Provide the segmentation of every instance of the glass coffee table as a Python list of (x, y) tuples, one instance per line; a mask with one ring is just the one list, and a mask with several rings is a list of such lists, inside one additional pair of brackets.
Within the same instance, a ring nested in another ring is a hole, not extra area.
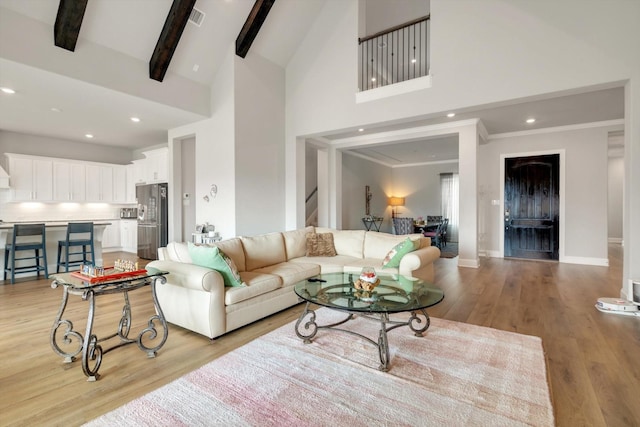
[[(379, 274), (380, 283), (373, 291), (357, 290), (353, 283), (360, 275), (356, 273), (327, 273), (299, 282), (294, 287), (295, 293), (306, 302), (305, 309), (295, 324), (296, 334), (306, 343), (310, 343), (319, 329), (328, 329), (340, 331), (361, 337), (378, 348), (381, 364), (377, 369), (388, 372), (390, 356), (387, 333), (396, 328), (407, 325), (417, 336), (421, 336), (430, 327), (430, 319), (425, 309), (435, 305), (444, 299), (444, 292), (435, 286), (420, 279), (397, 275), (384, 276)], [(377, 341), (353, 331), (338, 327), (357, 316), (380, 322), (380, 329)], [(325, 325), (317, 325), (315, 311), (310, 308), (311, 304), (345, 312), (347, 317), (338, 322)], [(394, 313), (410, 312), (410, 318), (406, 321), (391, 320), (389, 316)]]
[[(148, 268), (131, 274), (123, 273), (119, 277), (103, 278), (82, 277), (79, 272), (53, 274), (52, 288), (63, 287), (62, 301), (51, 331), (50, 340), (53, 350), (64, 359), (64, 363), (72, 363), (78, 354), (82, 353), (82, 368), (89, 381), (96, 381), (99, 377), (98, 370), (101, 364), (103, 354), (120, 347), (134, 343), (151, 358), (155, 357), (156, 353), (166, 342), (168, 334), (168, 328), (156, 295), (156, 282), (166, 283), (166, 272), (153, 268)], [(93, 329), (96, 302), (96, 298), (102, 295), (122, 293), (124, 301), (116, 332), (100, 339), (96, 335)], [(149, 318), (146, 327), (135, 336), (130, 336), (132, 316), (128, 293), (149, 286), (156, 314)], [(69, 295), (77, 295), (89, 303), (85, 335), (74, 329), (73, 323), (64, 317)], [(117, 342), (109, 348), (103, 348), (103, 342), (117, 337)]]

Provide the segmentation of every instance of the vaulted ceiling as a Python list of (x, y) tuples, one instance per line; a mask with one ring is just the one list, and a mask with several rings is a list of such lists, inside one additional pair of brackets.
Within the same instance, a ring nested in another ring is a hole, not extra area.
[[(10, 96), (0, 95), (0, 129), (64, 139), (136, 149), (166, 143), (167, 130), (208, 118), (208, 112), (144, 95), (143, 90), (153, 91), (160, 85), (182, 83), (196, 94), (205, 92), (208, 100), (211, 85), (222, 63), (229, 54), (259, 55), (283, 67), (288, 63), (325, 3), (331, 0), (194, 0), (62, 0), (0, 0), (0, 87), (13, 87), (18, 92)], [(624, 118), (623, 91), (621, 87), (609, 87), (583, 93), (564, 94), (551, 98), (515, 102), (510, 105), (486, 106), (458, 112), (455, 119), (481, 118), (490, 134)], [(405, 145), (362, 147), (359, 153), (389, 165), (420, 161), (436, 161), (454, 158), (458, 155), (445, 143), (431, 141), (430, 153), (416, 148), (417, 142)], [(327, 133), (323, 138), (333, 141), (370, 133), (450, 121), (447, 117), (429, 117), (413, 123), (368, 126), (366, 130), (348, 129)], [(22, 46), (35, 46), (32, 55), (46, 58), (46, 66), (38, 66), (14, 60)], [(122, 72), (141, 75), (145, 83), (125, 88), (117, 77)], [(191, 6), (204, 15), (200, 25), (183, 20)], [(82, 54), (89, 59), (73, 69), (67, 63)], [(101, 81), (78, 77), (83, 72), (103, 75)], [(539, 121), (532, 125), (525, 124), (522, 117), (536, 115)], [(54, 43), (74, 48), (65, 55)], [(188, 94), (177, 92), (169, 98), (188, 98)], [(56, 25), (60, 10), (66, 26)], [(84, 133), (92, 133), (96, 137), (91, 140), (84, 139)], [(133, 123), (128, 119), (133, 116), (141, 118), (140, 123)], [(73, 37), (75, 28), (80, 21), (77, 39)], [(417, 160), (418, 153), (428, 157)], [(102, 62), (91, 63), (91, 58)]]

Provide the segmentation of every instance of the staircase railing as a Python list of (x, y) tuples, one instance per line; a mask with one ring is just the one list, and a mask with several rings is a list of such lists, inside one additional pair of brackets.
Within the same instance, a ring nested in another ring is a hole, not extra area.
[(359, 39), (359, 85), (360, 91), (372, 89), (428, 75), (429, 71), (429, 60), (428, 37), (430, 30), (430, 16), (428, 15), (417, 19)]
[(312, 225), (317, 226), (318, 204), (318, 199), (317, 195), (318, 191), (317, 185), (305, 199), (305, 212), (306, 216), (305, 225), (307, 226)]

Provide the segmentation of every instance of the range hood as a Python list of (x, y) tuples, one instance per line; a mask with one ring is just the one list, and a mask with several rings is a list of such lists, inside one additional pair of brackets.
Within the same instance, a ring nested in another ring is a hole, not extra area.
[(2, 167), (0, 164), (0, 189), (8, 189), (9, 187), (9, 176), (6, 172)]

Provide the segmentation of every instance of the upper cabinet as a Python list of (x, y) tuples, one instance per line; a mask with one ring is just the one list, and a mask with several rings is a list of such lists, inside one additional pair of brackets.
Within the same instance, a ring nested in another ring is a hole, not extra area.
[(87, 190), (86, 201), (93, 202), (114, 202), (114, 169), (112, 166), (92, 165), (88, 165), (86, 168), (86, 174)]
[(19, 201), (53, 201), (53, 187), (52, 183), (53, 171), (53, 162), (50, 160), (25, 156), (7, 154), (9, 169), (11, 194), (12, 200)]
[(53, 161), (53, 199), (57, 201), (66, 201), (83, 202), (86, 198), (86, 169), (84, 164), (78, 163), (72, 163), (61, 161)]
[(143, 152), (145, 159), (133, 162), (140, 167), (139, 174), (140, 172), (140, 178), (139, 182), (146, 183), (146, 184), (153, 183), (168, 182), (168, 148), (162, 148)]
[(113, 201), (117, 203), (127, 203), (127, 171), (126, 166), (115, 165), (113, 168)]

